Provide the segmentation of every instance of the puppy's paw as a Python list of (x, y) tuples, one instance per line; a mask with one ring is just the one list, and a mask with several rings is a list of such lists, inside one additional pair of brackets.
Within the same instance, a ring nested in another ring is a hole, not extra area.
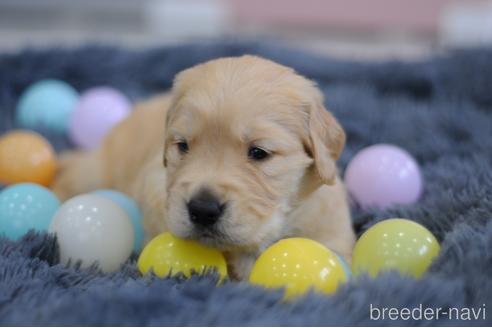
[(333, 251), (338, 255), (343, 258), (344, 261), (349, 265), (351, 265), (353, 248), (355, 243), (355, 236), (348, 236), (344, 239), (340, 239), (330, 240), (327, 242), (322, 242), (326, 247)]
[(227, 260), (229, 277), (234, 280), (239, 281), (244, 281), (248, 280), (250, 273), (258, 255), (253, 253), (246, 253), (240, 252), (238, 253), (226, 253), (225, 255)]

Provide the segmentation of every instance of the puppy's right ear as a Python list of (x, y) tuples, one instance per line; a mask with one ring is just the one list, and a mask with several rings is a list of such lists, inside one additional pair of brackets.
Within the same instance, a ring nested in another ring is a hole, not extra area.
[(171, 111), (173, 107), (170, 107), (168, 110), (167, 114), (166, 112), (165, 127), (164, 141), (163, 158), (163, 162), (164, 168), (167, 168), (168, 164), (167, 156), (169, 144), (169, 136), (168, 132), (169, 130), (170, 120), (169, 115), (170, 117), (170, 111)]
[(345, 144), (345, 134), (341, 126), (335, 118), (323, 105), (323, 98), (320, 92), (316, 90), (313, 102), (308, 110), (308, 132), (309, 138), (307, 144), (307, 148), (314, 161), (313, 168), (317, 174), (318, 178), (322, 184), (331, 185), (335, 183), (337, 171), (336, 167), (336, 163), (342, 151)]
[(163, 158), (163, 164), (164, 168), (167, 168), (167, 152), (168, 146), (167, 137), (164, 143)]
[(169, 132), (170, 126), (176, 111), (175, 101), (173, 101), (166, 114), (165, 125), (164, 145), (163, 154), (163, 164), (166, 169), (168, 165), (167, 155), (169, 146), (171, 141), (170, 140)]
[(171, 141), (171, 137), (169, 133), (171, 124), (172, 124), (176, 115), (179, 98), (175, 97), (174, 91), (173, 94), (173, 98), (170, 105), (165, 117), (165, 128), (164, 141), (163, 164), (166, 169), (168, 165), (167, 155), (169, 146), (170, 146)]
[(163, 164), (166, 169), (168, 165), (167, 154), (168, 148), (171, 141), (169, 135), (169, 130), (170, 126), (173, 121), (176, 114), (179, 103), (185, 94), (185, 90), (189, 89), (188, 81), (190, 81), (189, 75), (192, 74), (192, 69), (187, 69), (182, 71), (176, 75), (173, 82), (173, 86), (171, 92), (172, 96), (172, 100), (168, 110), (166, 114), (165, 123), (165, 136), (164, 145)]
[(180, 72), (175, 76), (171, 90), (171, 100), (168, 111), (166, 112), (165, 123), (165, 131), (163, 163), (164, 167), (168, 167), (168, 160), (166, 156), (169, 147), (172, 141), (169, 133), (169, 129), (172, 124), (173, 123), (180, 104), (182, 100), (186, 95), (187, 91), (191, 89), (194, 82), (198, 79), (196, 71), (196, 67), (204, 64), (200, 64), (195, 66), (185, 69)]

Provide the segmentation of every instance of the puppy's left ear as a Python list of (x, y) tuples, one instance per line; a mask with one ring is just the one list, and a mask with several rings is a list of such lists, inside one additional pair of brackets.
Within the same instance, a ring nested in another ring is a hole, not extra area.
[(323, 184), (331, 185), (335, 183), (337, 174), (336, 163), (342, 151), (345, 144), (345, 134), (343, 129), (335, 118), (323, 105), (323, 97), (320, 92), (316, 90), (316, 94), (314, 100), (309, 109), (308, 127), (309, 133), (308, 150), (313, 158), (315, 171)]

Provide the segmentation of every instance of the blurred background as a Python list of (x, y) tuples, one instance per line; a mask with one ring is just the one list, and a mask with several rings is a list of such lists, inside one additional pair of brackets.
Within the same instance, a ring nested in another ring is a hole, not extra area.
[(343, 57), (373, 59), (392, 57), (403, 59), (419, 57), (448, 48), (481, 46), (492, 44), (492, 0), (328, 0), (248, 0), (89, 0), (79, 1), (57, 0), (0, 0), (0, 52), (8, 52), (27, 47), (75, 46), (89, 42), (125, 46), (135, 48), (173, 44), (185, 42), (223, 39), (244, 40), (262, 40), (310, 50), (317, 53)]

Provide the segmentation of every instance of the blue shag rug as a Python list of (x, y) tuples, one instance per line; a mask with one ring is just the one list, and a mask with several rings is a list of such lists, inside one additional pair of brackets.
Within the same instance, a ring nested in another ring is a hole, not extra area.
[[(292, 303), (281, 303), (281, 292), (268, 292), (244, 283), (229, 282), (216, 288), (214, 276), (196, 277), (187, 281), (179, 279), (141, 278), (135, 268), (135, 261), (130, 261), (119, 273), (103, 274), (96, 269), (81, 270), (59, 266), (56, 243), (50, 236), (30, 233), (17, 242), (0, 239), (0, 324), (7, 325), (334, 325), (492, 325), (492, 49), (456, 51), (417, 62), (387, 62), (369, 63), (321, 58), (297, 51), (258, 43), (216, 43), (186, 45), (138, 51), (96, 46), (72, 50), (24, 51), (17, 53), (0, 55), (0, 133), (14, 128), (14, 111), (19, 94), (31, 83), (44, 78), (61, 78), (80, 90), (99, 85), (110, 85), (123, 91), (135, 101), (170, 88), (174, 74), (185, 68), (212, 58), (250, 53), (266, 57), (295, 68), (302, 74), (317, 81), (325, 94), (327, 107), (334, 112), (346, 130), (348, 143), (340, 162), (342, 171), (352, 156), (363, 147), (380, 142), (396, 144), (410, 151), (421, 164), (425, 180), (425, 194), (417, 204), (383, 210), (361, 210), (353, 207), (354, 225), (359, 233), (380, 220), (393, 217), (410, 218), (428, 227), (442, 243), (442, 252), (425, 277), (418, 281), (389, 272), (373, 280), (365, 278), (352, 281), (330, 297), (312, 293)], [(429, 320), (393, 320), (387, 316), (379, 321), (371, 320), (370, 306), (375, 307), (459, 309), (458, 319), (443, 315)], [(65, 137), (46, 134), (59, 151), (71, 146)], [(467, 310), (485, 310), (476, 321)]]

